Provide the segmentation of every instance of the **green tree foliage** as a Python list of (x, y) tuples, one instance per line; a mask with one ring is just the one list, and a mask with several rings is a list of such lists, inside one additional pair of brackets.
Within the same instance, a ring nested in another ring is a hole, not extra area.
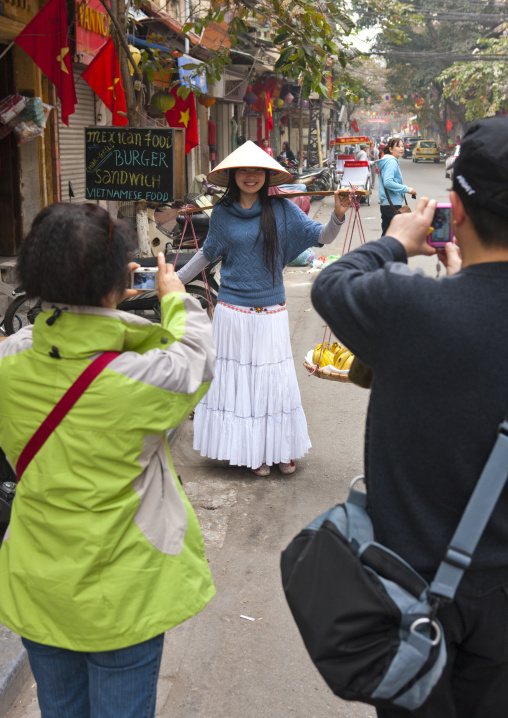
[[(453, 66), (453, 54), (470, 54), (477, 47), (478, 36), (492, 31), (496, 24), (499, 7), (488, 1), (484, 3), (469, 3), (459, 6), (455, 0), (444, 0), (438, 3), (433, 0), (415, 0), (407, 5), (407, 14), (399, 26), (403, 37), (381, 32), (374, 49), (385, 56), (387, 65), (387, 90), (392, 96), (400, 95), (401, 99), (392, 101), (393, 109), (403, 109), (418, 115), (420, 126), (437, 125), (442, 142), (447, 140), (446, 123), (451, 112), (463, 123), (467, 123), (466, 108), (458, 94), (444, 93), (442, 74)], [(372, 13), (359, 9), (360, 17), (359, 26), (370, 26), (373, 21)]]
[[(219, 3), (211, 3), (207, 12), (201, 17), (186, 26), (185, 31), (194, 30), (198, 35), (212, 22), (221, 22), (226, 18), (229, 24), (229, 38), (234, 49), (241, 49), (243, 35), (261, 29), (266, 38), (272, 42), (279, 55), (275, 63), (275, 70), (299, 83), (306, 99), (313, 91), (324, 97), (330, 96), (326, 79), (332, 68), (344, 68), (353, 57), (347, 40), (356, 25), (351, 16), (351, 7), (346, 0), (224, 0)], [(206, 64), (205, 71), (210, 79), (219, 78), (230, 60), (228, 50), (222, 49), (213, 54)], [(395, 31), (396, 23), (385, 9), (394, 8), (398, 11), (402, 6), (395, 0), (372, 0), (379, 14), (384, 7), (383, 23)], [(333, 82), (333, 100), (337, 98), (343, 89)]]
[[(453, 102), (464, 106), (466, 120), (471, 121), (493, 115), (502, 110), (508, 111), (508, 74), (506, 68), (506, 61), (477, 61), (466, 63), (455, 63), (439, 75), (438, 80), (442, 85), (444, 96)], [(508, 55), (508, 37), (503, 37), (498, 39), (487, 39), (480, 42), (481, 55)]]

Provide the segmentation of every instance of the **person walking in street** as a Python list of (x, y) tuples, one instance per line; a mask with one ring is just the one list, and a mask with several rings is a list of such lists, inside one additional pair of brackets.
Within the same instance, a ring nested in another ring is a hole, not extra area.
[(377, 161), (377, 166), (380, 172), (379, 194), (379, 198), (381, 214), (381, 229), (382, 235), (385, 235), (388, 227), (393, 217), (398, 214), (404, 202), (406, 193), (413, 195), (417, 194), (415, 189), (404, 184), (399, 165), (399, 160), (402, 156), (404, 151), (403, 141), (399, 138), (391, 138), (385, 146), (383, 158)]
[(373, 190), (375, 188), (376, 180), (376, 176), (379, 172), (378, 168), (376, 163), (379, 158), (379, 151), (376, 146), (375, 142), (371, 141), (369, 146), (368, 153), (368, 158), (370, 167), (371, 177), (371, 186)]
[[(161, 325), (114, 308), (134, 290), (127, 290), (131, 256), (138, 243), (134, 230), (97, 205), (60, 203), (45, 208), (38, 214), (18, 253), (17, 272), (27, 296), (42, 298), (42, 310), (33, 323), (0, 343), (0, 445), (20, 478), (13, 507), (11, 521), (0, 550), (0, 621), (21, 636), (35, 680), (42, 718), (154, 718), (157, 683), (165, 631), (201, 611), (215, 593), (196, 516), (175, 474), (165, 432), (179, 425), (206, 392), (212, 379), (215, 354), (210, 324), (198, 301), (190, 297), (161, 252), (158, 259), (158, 293), (161, 304)], [(45, 442), (34, 447), (34, 433), (46, 426), (45, 419), (62, 400), (66, 405), (62, 422), (52, 425)], [(87, 388), (79, 387), (91, 370), (97, 373)], [(71, 385), (76, 403), (69, 407)]]
[[(475, 122), (463, 138), (455, 168), (450, 198), (455, 239), (437, 252), (449, 275), (438, 280), (407, 268), (408, 257), (433, 257), (437, 251), (426, 243), (437, 201), (421, 198), (412, 213), (394, 217), (384, 237), (352, 251), (322, 271), (313, 284), (312, 299), (317, 311), (355, 355), (374, 370), (365, 437), (365, 470), (369, 510), (376, 540), (399, 555), (431, 582), (489, 456), (508, 411), (506, 360), (508, 349), (508, 201), (508, 116), (495, 116)], [(505, 485), (472, 558), (457, 548), (457, 565), (450, 556), (449, 566), (467, 567), (453, 602), (440, 602), (436, 616), (444, 630), (448, 657), (443, 673), (428, 699), (416, 711), (387, 706), (376, 710), (380, 718), (506, 718), (508, 701), (508, 653), (506, 637), (508, 618), (508, 490)], [(508, 467), (498, 466), (504, 480)]]
[(273, 152), (270, 146), (269, 145), (269, 141), (266, 137), (262, 139), (261, 148), (271, 157), (273, 157)]
[(248, 467), (259, 476), (268, 476), (272, 465), (277, 465), (283, 474), (292, 474), (296, 467), (295, 460), (305, 455), (311, 446), (296, 376), (291, 347), (282, 270), (307, 248), (332, 242), (338, 234), (351, 200), (336, 193), (334, 210), (326, 227), (310, 219), (293, 202), (268, 194), (269, 187), (287, 182), (291, 175), (252, 143), (247, 142), (223, 161), (208, 177), (208, 181), (227, 188), (224, 198), (214, 207), (210, 221), (210, 230), (202, 248), (178, 275), (185, 284), (217, 257), (222, 257), (221, 282), (213, 323), (217, 354), (215, 377), (209, 392), (196, 409), (194, 421), (194, 448), (210, 458), (228, 460), (231, 465)]

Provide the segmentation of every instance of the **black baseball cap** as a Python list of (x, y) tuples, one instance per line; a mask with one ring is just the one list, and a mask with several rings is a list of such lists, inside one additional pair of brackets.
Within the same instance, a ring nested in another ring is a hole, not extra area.
[(453, 169), (453, 190), (457, 192), (462, 199), (468, 199), (498, 215), (508, 218), (508, 202), (497, 201), (495, 197), (504, 191), (508, 191), (508, 115), (491, 117), (479, 120), (472, 125), (462, 140), (459, 154), (455, 161)]

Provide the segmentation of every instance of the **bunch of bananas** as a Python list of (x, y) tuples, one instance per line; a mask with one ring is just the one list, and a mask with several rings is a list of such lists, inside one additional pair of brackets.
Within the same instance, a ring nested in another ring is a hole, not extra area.
[(312, 359), (314, 364), (319, 363), (319, 367), (322, 368), (328, 365), (333, 365), (336, 369), (343, 370), (349, 370), (354, 358), (353, 353), (337, 342), (330, 345), (327, 343), (317, 345), (314, 350)]

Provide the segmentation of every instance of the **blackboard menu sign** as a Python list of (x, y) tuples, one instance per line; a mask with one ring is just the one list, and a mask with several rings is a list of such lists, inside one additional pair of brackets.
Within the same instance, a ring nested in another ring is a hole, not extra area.
[(174, 200), (174, 130), (169, 128), (133, 128), (96, 126), (85, 128), (86, 199), (99, 200), (169, 202)]

